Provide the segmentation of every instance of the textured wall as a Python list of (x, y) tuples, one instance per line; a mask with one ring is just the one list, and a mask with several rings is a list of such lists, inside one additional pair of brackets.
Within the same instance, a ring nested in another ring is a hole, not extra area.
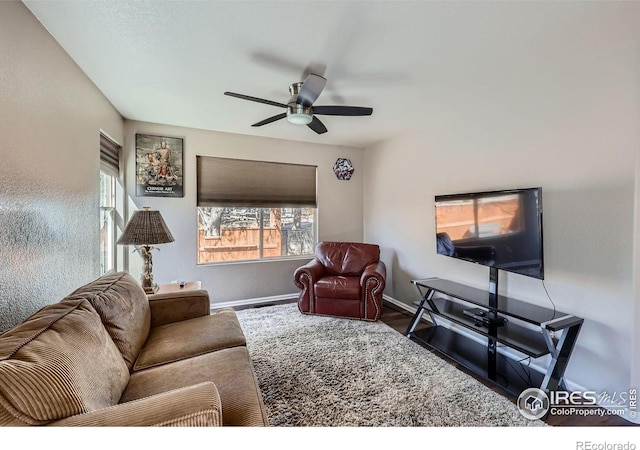
[(122, 143), (122, 118), (93, 84), (58, 45), (21, 2), (0, 2), (0, 144), (0, 332), (18, 323), (44, 305), (56, 302), (75, 288), (99, 275), (98, 193), (99, 153), (99, 134), (101, 129)]

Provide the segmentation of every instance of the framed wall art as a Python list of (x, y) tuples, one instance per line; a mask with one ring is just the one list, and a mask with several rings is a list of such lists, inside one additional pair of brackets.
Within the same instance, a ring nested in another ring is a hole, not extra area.
[(183, 138), (158, 136), (145, 134), (136, 134), (136, 196), (170, 197), (183, 197)]

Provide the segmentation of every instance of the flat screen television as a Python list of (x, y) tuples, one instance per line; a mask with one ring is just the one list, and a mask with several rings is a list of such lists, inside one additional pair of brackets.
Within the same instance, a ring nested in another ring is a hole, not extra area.
[(538, 187), (517, 189), (435, 196), (436, 239), (437, 253), (443, 255), (539, 279), (544, 279), (542, 209), (542, 189)]

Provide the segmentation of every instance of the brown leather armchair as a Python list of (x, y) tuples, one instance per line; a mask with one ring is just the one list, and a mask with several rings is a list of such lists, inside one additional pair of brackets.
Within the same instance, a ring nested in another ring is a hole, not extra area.
[(302, 313), (353, 318), (370, 321), (378, 321), (382, 312), (382, 294), (385, 287), (386, 269), (384, 262), (380, 260), (380, 250), (378, 245), (359, 243), (331, 242), (321, 242), (316, 245), (315, 259), (294, 271), (294, 283), (301, 290), (297, 306)]

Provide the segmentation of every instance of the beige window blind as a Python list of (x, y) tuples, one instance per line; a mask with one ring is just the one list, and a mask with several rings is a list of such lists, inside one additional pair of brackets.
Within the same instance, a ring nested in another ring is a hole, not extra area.
[(119, 172), (119, 146), (110, 139), (105, 136), (104, 134), (100, 134), (100, 160), (103, 165), (115, 171), (117, 175)]
[(197, 156), (197, 206), (249, 206), (272, 207), (316, 207), (316, 166), (201, 156)]

